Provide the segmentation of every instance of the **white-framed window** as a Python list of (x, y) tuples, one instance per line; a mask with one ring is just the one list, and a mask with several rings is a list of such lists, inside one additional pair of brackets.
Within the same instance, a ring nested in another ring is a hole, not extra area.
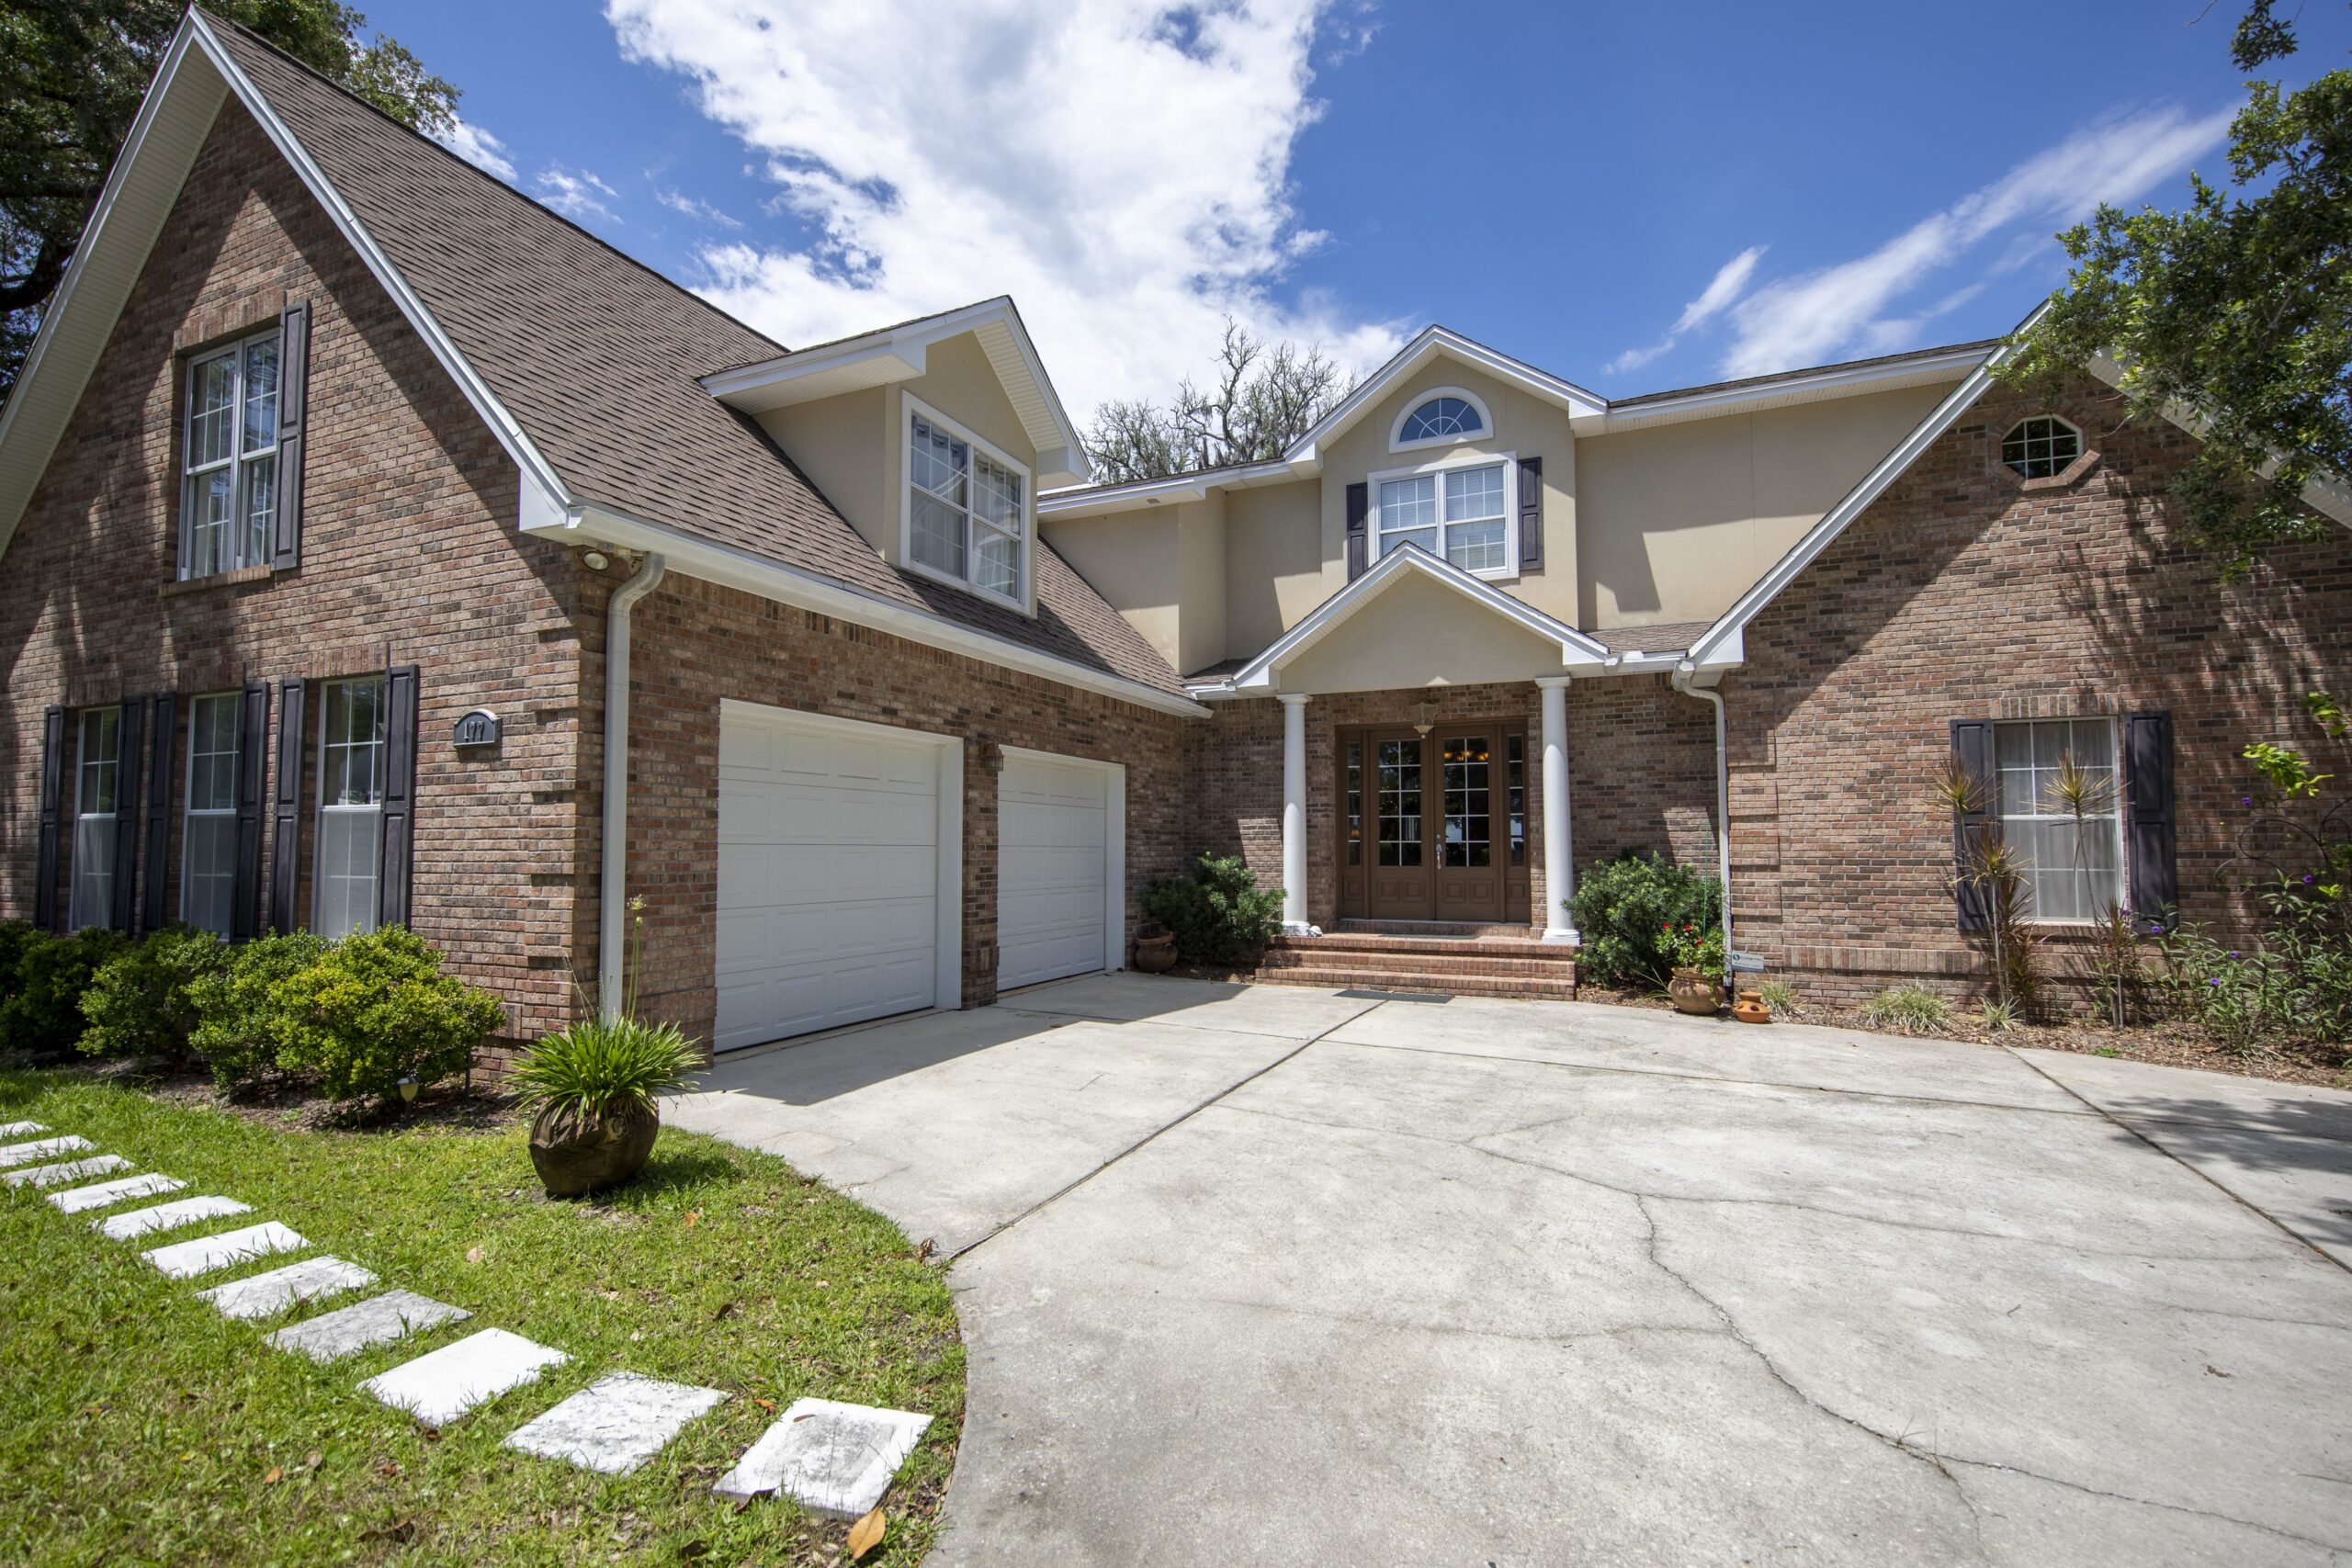
[(2026, 479), (2048, 478), (2062, 472), (2081, 456), (2084, 448), (2080, 431), (2065, 420), (2053, 416), (2037, 416), (2019, 421), (2003, 438), (2001, 460)]
[(1407, 544), (1415, 545), (1476, 576), (1494, 577), (1516, 576), (1517, 545), (1515, 459), (1498, 460), (1370, 475), (1375, 559)]
[(183, 440), (184, 470), (179, 576), (186, 580), (268, 561), (277, 506), (277, 449), (278, 428), (280, 333), (274, 329), (193, 359), (187, 368)]
[[(2097, 920), (2125, 897), (2122, 816), (2116, 721), (2109, 717), (1995, 722), (1994, 730), (1999, 817), (2005, 839), (2031, 863), (2026, 878), (2033, 893), (2027, 918), (2039, 921), (2073, 923)], [(2054, 786), (2069, 758), (2087, 781), (2084, 817), (2079, 823)]]
[(111, 925), (113, 918), (120, 753), (120, 708), (109, 707), (83, 710), (77, 716), (77, 745), (74, 786), (74, 823), (69, 919), (70, 929)]
[(1418, 397), (1398, 416), (1391, 431), (1390, 450), (1396, 451), (1450, 444), (1493, 434), (1494, 424), (1484, 400), (1467, 389), (1447, 387), (1430, 389)]
[(181, 920), (188, 925), (224, 937), (232, 936), (236, 873), (238, 775), (243, 704), (239, 693), (198, 695), (190, 704), (187, 750), (187, 784), (184, 812)]
[(905, 400), (907, 441), (902, 525), (903, 558), (914, 570), (962, 586), (1020, 609), (1026, 609), (1035, 503), (1029, 468), (910, 396)]
[(386, 762), (386, 680), (381, 675), (327, 682), (323, 690), (319, 773), (319, 816), (314, 872), (313, 931), (330, 940), (375, 928), (378, 919)]

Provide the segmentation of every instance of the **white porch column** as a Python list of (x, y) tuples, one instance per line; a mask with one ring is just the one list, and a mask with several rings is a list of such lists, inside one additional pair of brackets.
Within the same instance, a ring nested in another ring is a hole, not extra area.
[(1282, 852), (1283, 856), (1283, 921), (1285, 934), (1303, 935), (1310, 932), (1307, 901), (1306, 786), (1305, 694), (1282, 694), (1278, 698), (1283, 709)]
[(1562, 901), (1574, 893), (1570, 779), (1566, 728), (1566, 697), (1570, 676), (1537, 677), (1536, 683), (1542, 691), (1542, 801), (1546, 906), (1543, 940), (1575, 944), (1581, 941), (1570, 912)]

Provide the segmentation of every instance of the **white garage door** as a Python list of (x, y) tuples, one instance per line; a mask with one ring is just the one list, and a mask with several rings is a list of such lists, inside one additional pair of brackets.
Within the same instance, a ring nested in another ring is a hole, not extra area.
[(725, 1050), (933, 1005), (938, 961), (939, 749), (927, 739), (877, 726), (854, 725), (730, 701), (721, 705), (716, 1048)]
[(1106, 968), (1106, 898), (1114, 776), (1100, 766), (1079, 764), (1007, 750), (1001, 768), (999, 799), (999, 987), (1006, 988)]

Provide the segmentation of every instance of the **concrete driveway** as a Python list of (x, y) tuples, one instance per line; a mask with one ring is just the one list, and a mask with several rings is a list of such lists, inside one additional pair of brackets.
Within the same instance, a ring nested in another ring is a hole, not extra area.
[(2352, 1563), (2352, 1095), (2076, 1056), (1780, 1025), (1758, 1029), (1593, 1005), (1421, 999), (1120, 976), (1043, 987), (978, 1012), (922, 1016), (723, 1064), (668, 1113), (676, 1123), (781, 1153), (949, 1252), (971, 1359), (967, 1418), (937, 1564), (1871, 1564)]

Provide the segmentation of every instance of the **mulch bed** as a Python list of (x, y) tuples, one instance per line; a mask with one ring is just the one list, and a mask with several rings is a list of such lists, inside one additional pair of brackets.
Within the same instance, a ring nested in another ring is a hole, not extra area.
[(469, 1089), (462, 1081), (425, 1088), (414, 1102), (367, 1100), (339, 1103), (296, 1086), (282, 1086), (231, 1094), (221, 1090), (199, 1069), (159, 1072), (125, 1062), (61, 1064), (103, 1081), (126, 1080), (166, 1103), (212, 1109), (269, 1126), (304, 1131), (336, 1131), (427, 1128), (449, 1132), (492, 1133), (528, 1119), (514, 1099), (481, 1087)]

